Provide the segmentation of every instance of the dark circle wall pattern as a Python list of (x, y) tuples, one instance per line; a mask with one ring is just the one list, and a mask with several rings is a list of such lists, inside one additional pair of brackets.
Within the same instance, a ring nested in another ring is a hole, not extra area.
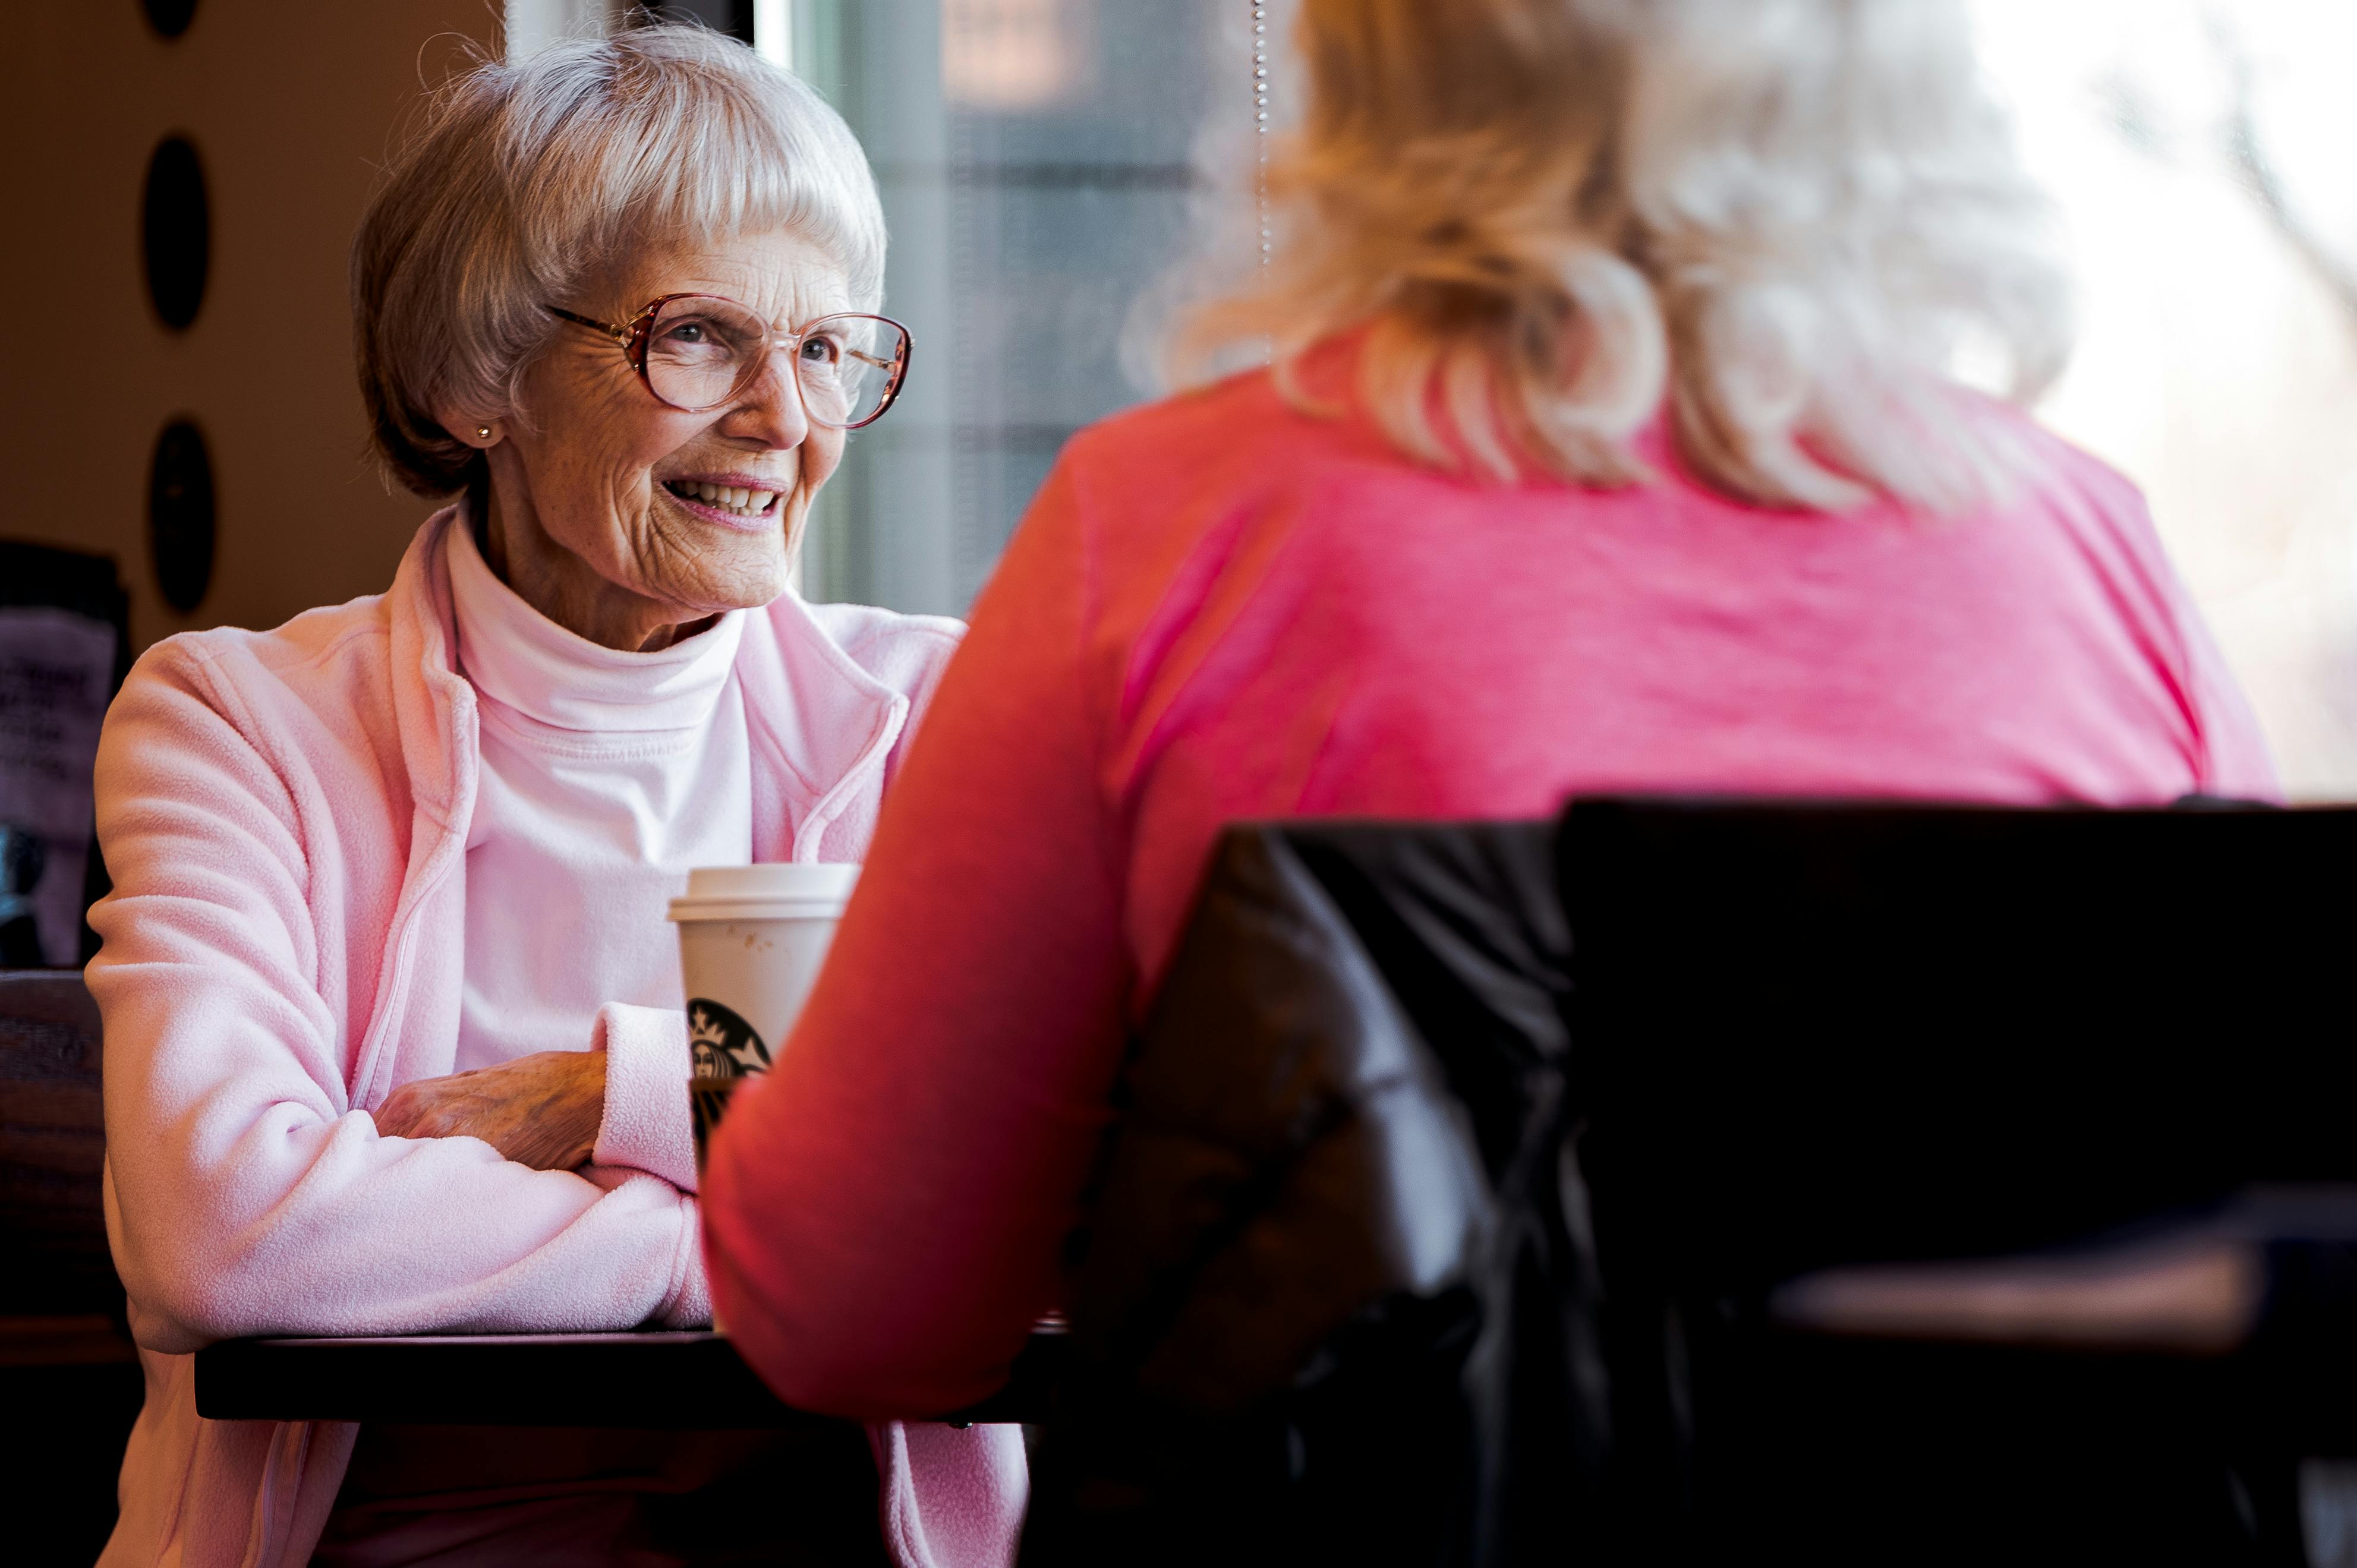
[(151, 557), (165, 602), (184, 615), (196, 609), (209, 587), (214, 555), (214, 494), (210, 458), (202, 433), (193, 422), (182, 417), (167, 424), (159, 436), (151, 463), (148, 503)]
[(151, 156), (143, 193), (142, 232), (145, 280), (151, 303), (163, 324), (176, 330), (188, 328), (202, 306), (210, 268), (210, 232), (209, 199), (201, 164), (193, 145), (183, 136), (170, 135), (159, 143)]
[(148, 550), (156, 560), (156, 586), (163, 590), (163, 600), (184, 616), (205, 600), (205, 591), (212, 583), (212, 454), (205, 450), (205, 434), (189, 420), (172, 420), (156, 438), (156, 458), (148, 467)]
[[(201, 162), (188, 138), (168, 135), (151, 155), (142, 200), (142, 242), (146, 289), (158, 320), (172, 332), (184, 331), (194, 322), (203, 304), (211, 260), (210, 207)], [(215, 495), (210, 457), (202, 432), (191, 419), (172, 419), (159, 434), (151, 460), (148, 494), (148, 541), (155, 576), (165, 602), (180, 614), (193, 613), (208, 592), (215, 551)], [(141, 0), (147, 20), (163, 39), (178, 39), (190, 26), (198, 0)]]
[[(167, 136), (151, 156), (143, 200), (143, 242), (148, 295), (158, 318), (174, 332), (188, 329), (202, 307), (210, 269), (210, 218), (202, 168), (193, 146), (184, 136)], [(202, 433), (194, 423), (182, 417), (167, 424), (158, 436), (151, 465), (148, 521), (151, 564), (166, 603), (184, 615), (195, 611), (208, 591), (215, 553), (215, 495), (210, 455)]]
[(187, 30), (196, 8), (197, 0), (142, 0), (143, 7), (151, 25), (159, 35), (167, 39), (176, 38)]

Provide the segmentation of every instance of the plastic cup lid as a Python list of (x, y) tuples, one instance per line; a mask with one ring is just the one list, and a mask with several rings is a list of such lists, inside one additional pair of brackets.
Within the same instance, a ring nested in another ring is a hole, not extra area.
[(691, 869), (685, 894), (670, 901), (668, 918), (673, 920), (811, 918), (839, 916), (856, 885), (860, 868), (855, 864), (798, 864), (774, 863), (737, 866)]

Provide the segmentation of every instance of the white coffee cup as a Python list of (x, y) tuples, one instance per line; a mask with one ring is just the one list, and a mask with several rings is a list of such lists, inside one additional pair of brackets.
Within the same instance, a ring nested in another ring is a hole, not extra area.
[(693, 1059), (698, 1157), (730, 1090), (744, 1078), (769, 1069), (812, 991), (857, 877), (858, 865), (845, 864), (769, 864), (691, 870), (685, 894), (670, 901), (667, 918), (677, 925)]

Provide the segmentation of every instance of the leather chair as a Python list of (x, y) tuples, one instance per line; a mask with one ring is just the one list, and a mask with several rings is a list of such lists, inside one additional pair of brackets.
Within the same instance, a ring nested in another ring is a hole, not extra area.
[[(2169, 810), (2093, 811), (1790, 803), (1591, 801), (1567, 812), (1556, 853), (1575, 946), (1567, 1016), (1584, 1056), (1586, 1130), (1578, 1144), (1607, 1284), (1616, 1487), (1630, 1538), (1680, 1562), (1804, 1549), (1816, 1562), (2301, 1562), (2299, 1461), (2354, 1451), (2357, 1239), (2357, 1060), (2341, 1016), (2357, 908), (2330, 889), (2357, 857), (2357, 811), (2250, 809), (2195, 800)], [(2062, 1340), (2045, 1328), (1799, 1333), (1779, 1305), (1818, 1270), (1901, 1277), (1943, 1260), (1952, 1294), (1992, 1279), (2015, 1295), (2128, 1256), (2168, 1258), (2205, 1241), (2243, 1247), (2262, 1271), (2260, 1321), (2232, 1353), (2156, 1345), (2134, 1321)]]
[(1797, 1332), (1772, 1306), (1794, 1277), (1847, 1264), (2015, 1254), (2213, 1218), (2250, 1183), (2357, 1182), (2357, 1059), (2331, 1007), (2357, 918), (2301, 895), (2357, 850), (2357, 813), (2194, 810), (2124, 813), (1593, 801), (1552, 824), (1257, 824), (1227, 833), (1122, 1080), (1118, 1119), (1073, 1245), (1072, 1363), (1038, 1454), (1024, 1563), (1676, 1562), (1800, 1554), (1815, 1561), (2300, 1561), (2295, 1463), (2305, 1454), (2356, 1451), (2357, 1363), (2357, 1235), (2256, 1234), (2270, 1290), (2260, 1330), (2240, 1354), (2201, 1357)]

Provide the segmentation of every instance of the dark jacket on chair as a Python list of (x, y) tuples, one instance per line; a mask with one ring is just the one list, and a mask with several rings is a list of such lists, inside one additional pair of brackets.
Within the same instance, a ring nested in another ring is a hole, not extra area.
[(1584, 1194), (1566, 1133), (1572, 1098), (1561, 1003), (1567, 945), (1546, 825), (1396, 827), (1336, 824), (1239, 828), (1227, 834), (1125, 1079), (1125, 1103), (1078, 1247), (1073, 1372), (1039, 1457), (1025, 1563), (1518, 1563), (1561, 1557), (1601, 1471), (1607, 1412)]

